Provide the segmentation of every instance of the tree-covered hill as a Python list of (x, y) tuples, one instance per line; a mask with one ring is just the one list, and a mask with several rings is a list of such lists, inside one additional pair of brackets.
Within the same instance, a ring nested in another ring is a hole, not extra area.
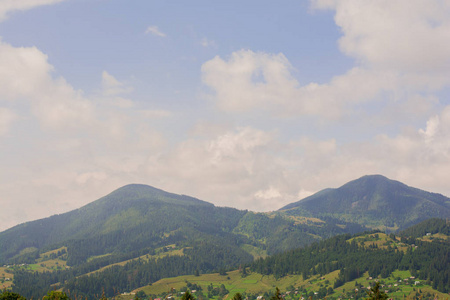
[(28, 257), (28, 261), (32, 261), (37, 256), (39, 251), (58, 245), (68, 246), (68, 265), (74, 265), (84, 262), (88, 257), (112, 252), (119, 253), (124, 253), (148, 247), (155, 247), (177, 240), (189, 239), (184, 232), (191, 229), (201, 233), (215, 235), (231, 231), (246, 212), (230, 208), (220, 208), (206, 202), (191, 197), (169, 193), (144, 185), (129, 185), (115, 191), (108, 195), (81, 208), (70, 212), (23, 224), (12, 228), (0, 234), (0, 262), (13, 261), (16, 257), (18, 262)]
[(104, 264), (117, 262), (150, 252), (154, 249), (171, 244), (176, 244), (188, 247), (199, 241), (210, 241), (219, 239), (225, 241), (237, 251), (244, 249), (257, 248), (270, 254), (306, 245), (323, 238), (342, 233), (364, 231), (364, 226), (348, 227), (343, 224), (329, 224), (324, 222), (312, 224), (299, 224), (293, 219), (280, 215), (275, 216), (223, 207), (217, 207), (210, 203), (187, 196), (169, 193), (149, 186), (133, 184), (123, 187), (102, 198), (83, 207), (66, 213), (35, 221), (22, 224), (0, 233), (0, 263), (33, 263), (43, 252), (65, 246), (67, 250), (67, 266), (77, 266), (87, 263), (89, 259), (101, 256), (108, 255), (108, 259)]
[[(303, 248), (292, 250), (257, 260), (251, 264), (251, 270), (264, 275), (273, 275), (278, 278), (290, 275), (302, 275), (304, 279), (317, 274), (321, 276), (339, 269), (339, 275), (333, 283), (334, 288), (338, 287), (349, 281), (359, 278), (366, 272), (373, 278), (389, 278), (395, 270), (407, 270), (417, 279), (428, 283), (441, 292), (446, 293), (450, 292), (450, 240), (448, 235), (442, 234), (440, 238), (426, 241), (414, 236), (405, 236), (397, 237), (393, 234), (387, 235), (381, 232), (372, 232), (353, 235), (339, 235)], [(425, 222), (408, 229), (403, 233), (416, 233), (422, 228), (428, 227), (428, 231), (432, 231), (437, 222)], [(440, 232), (448, 232), (450, 224), (444, 220), (439, 220)]]
[(335, 189), (326, 189), (304, 199), (286, 206), (279, 210), (289, 215), (295, 215), (343, 220), (360, 224), (374, 228), (387, 229), (393, 231), (411, 226), (432, 217), (443, 218), (450, 218), (450, 199), (440, 194), (432, 193), (410, 187), (400, 182), (389, 179), (380, 175), (372, 175), (359, 178)]
[(411, 237), (418, 238), (436, 235), (437, 234), (441, 234), (445, 236), (450, 236), (450, 231), (449, 220), (442, 219), (436, 218), (431, 218), (416, 225), (408, 228), (400, 232), (399, 235), (405, 237)]
[[(341, 199), (335, 200), (330, 189), (317, 194), (305, 202), (306, 206), (294, 204), (285, 210), (269, 213), (258, 213), (217, 206), (188, 196), (172, 194), (146, 185), (128, 185), (77, 210), (20, 225), (0, 233), (0, 264), (15, 264), (14, 269), (8, 270), (13, 273), (13, 288), (24, 293), (27, 297), (40, 298), (52, 287), (69, 287), (84, 295), (91, 295), (100, 285), (105, 288), (109, 296), (115, 295), (114, 289), (126, 290), (150, 283), (165, 277), (217, 271), (236, 268), (251, 263), (254, 259), (309, 245), (330, 237), (347, 233), (353, 234), (367, 230), (363, 224), (373, 225), (374, 218), (379, 217), (385, 222), (397, 217), (399, 226), (428, 216), (422, 213), (412, 214), (410, 209), (392, 209), (396, 214), (387, 213), (390, 209), (382, 195), (400, 195), (405, 203), (430, 203), (443, 206), (440, 213), (445, 212), (447, 198), (437, 194), (437, 200), (424, 200), (429, 193), (415, 189), (417, 198), (407, 195), (413, 189), (379, 176), (369, 176), (363, 180), (358, 180), (338, 189)], [(373, 207), (368, 204), (369, 215), (361, 208), (358, 218), (351, 214), (340, 214), (339, 203), (346, 204), (349, 197), (362, 205), (367, 198), (378, 199), (379, 207), (384, 207), (389, 218), (383, 219), (382, 215), (371, 211)], [(441, 236), (431, 236), (426, 239), (419, 240), (434, 246)], [(39, 271), (32, 272), (15, 267), (23, 263), (33, 264), (28, 268)], [(284, 269), (278, 264), (272, 272), (277, 276), (283, 276)], [(335, 207), (337, 213), (327, 213), (323, 206), (328, 204)], [(321, 268), (331, 269), (340, 267), (331, 262)], [(423, 211), (440, 215), (433, 209), (426, 209), (428, 204), (424, 204)], [(322, 214), (313, 207), (317, 204), (325, 210)], [(120, 283), (112, 280), (113, 274), (119, 274)], [(352, 246), (341, 251), (361, 250)], [(393, 186), (401, 187), (396, 191), (388, 187)], [(321, 203), (320, 197), (325, 196), (327, 201)], [(313, 212), (321, 217), (312, 219)], [(396, 254), (386, 259), (396, 258)], [(423, 195), (418, 201), (417, 195)], [(49, 264), (55, 267), (49, 270)], [(415, 229), (421, 232), (426, 229)]]
[[(450, 263), (447, 256), (450, 251), (449, 237), (442, 232), (448, 231), (448, 223), (444, 221), (444, 227), (440, 226), (439, 236), (432, 240), (423, 240), (422, 237), (388, 235), (378, 231), (362, 233), (354, 235), (346, 234), (333, 237), (313, 244), (309, 246), (288, 251), (251, 262), (249, 258), (245, 264), (245, 254), (236, 252), (228, 241), (222, 243), (218, 240), (207, 242), (199, 242), (192, 247), (182, 249), (183, 255), (157, 257), (149, 255), (132, 260), (122, 265), (115, 265), (103, 270), (86, 274), (86, 265), (60, 271), (40, 273), (17, 270), (13, 290), (29, 298), (38, 298), (45, 294), (51, 287), (58, 287), (76, 297), (98, 298), (99, 291), (104, 291), (106, 296), (113, 296), (120, 292), (135, 290), (151, 285), (163, 278), (173, 277), (185, 274), (205, 274), (217, 269), (227, 279), (225, 270), (240, 262), (239, 272), (245, 277), (246, 266), (254, 274), (259, 273), (258, 279), (267, 276), (276, 278), (272, 284), (277, 284), (285, 278), (297, 277), (302, 284), (298, 285), (299, 290), (311, 292), (312, 286), (322, 295), (336, 293), (336, 297), (326, 297), (332, 299), (336, 299), (348, 289), (348, 283), (353, 281), (352, 286), (362, 287), (356, 282), (389, 282), (391, 292), (398, 293), (419, 281), (421, 288), (425, 285), (444, 293), (450, 292), (449, 277)], [(425, 222), (412, 228), (413, 233), (423, 227), (434, 226), (435, 222)], [(398, 283), (400, 273), (403, 288), (393, 286)], [(405, 283), (405, 274), (409, 274)]]

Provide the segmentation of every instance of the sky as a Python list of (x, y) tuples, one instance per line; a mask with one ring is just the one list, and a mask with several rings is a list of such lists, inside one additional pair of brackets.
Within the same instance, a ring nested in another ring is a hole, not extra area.
[(337, 187), (367, 174), (380, 174), (418, 188), (450, 196), (450, 6), (449, 0), (288, 0), (284, 1), (78, 0), (0, 0), (0, 231), (25, 222), (77, 209), (129, 183), (147, 184), (173, 193), (189, 195), (218, 205), (258, 211), (272, 211), (326, 188)]

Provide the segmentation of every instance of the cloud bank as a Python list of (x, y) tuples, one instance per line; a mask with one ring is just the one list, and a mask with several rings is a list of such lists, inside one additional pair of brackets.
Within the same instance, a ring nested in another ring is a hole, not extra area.
[[(328, 82), (300, 84), (296, 76), (303, 66), (293, 66), (288, 57), (282, 53), (269, 53), (251, 49), (232, 51), (227, 55), (217, 55), (201, 64), (201, 79), (207, 90), (207, 103), (214, 106), (192, 117), (193, 109), (184, 111), (143, 105), (134, 99), (136, 90), (129, 80), (109, 70), (102, 70), (98, 75), (98, 90), (90, 93), (76, 88), (63, 76), (58, 76), (46, 53), (36, 47), (19, 47), (0, 41), (0, 151), (9, 155), (1, 155), (0, 192), (4, 215), (0, 230), (24, 221), (74, 209), (129, 183), (144, 183), (173, 192), (191, 195), (219, 205), (262, 211), (274, 210), (324, 188), (335, 187), (363, 175), (379, 173), (417, 187), (450, 195), (447, 180), (450, 168), (450, 104), (438, 93), (450, 86), (450, 5), (448, 1), (344, 1), (318, 0), (310, 2), (314, 10), (332, 10), (343, 36), (337, 41), (340, 51), (354, 59), (354, 65), (342, 74), (337, 74)], [(0, 17), (4, 19), (9, 13), (60, 1), (7, 1), (0, 4)], [(164, 37), (156, 26), (150, 26), (146, 33)], [(361, 137), (351, 137), (358, 130), (372, 132)], [(390, 131), (385, 128), (396, 125), (397, 130)], [(211, 41), (205, 40), (204, 46), (212, 46)], [(329, 128), (331, 133), (317, 134)], [(285, 133), (282, 125), (290, 128)]]
[(4, 0), (0, 2), (0, 22), (6, 19), (8, 15), (12, 12), (17, 11), (23, 11), (31, 9), (39, 6), (55, 4), (66, 0)]

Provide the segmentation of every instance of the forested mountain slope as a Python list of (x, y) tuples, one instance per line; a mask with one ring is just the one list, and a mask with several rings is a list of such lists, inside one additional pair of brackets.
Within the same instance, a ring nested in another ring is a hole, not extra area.
[[(308, 245), (338, 234), (362, 232), (368, 228), (358, 224), (338, 219), (339, 215), (325, 214), (319, 219), (297, 214), (299, 207), (271, 213), (257, 213), (222, 207), (217, 207), (210, 203), (186, 196), (173, 194), (145, 185), (129, 185), (115, 191), (108, 195), (81, 208), (67, 213), (23, 224), (0, 233), (0, 264), (17, 264), (10, 271), (14, 273), (14, 288), (28, 297), (38, 298), (43, 296), (51, 286), (66, 286), (84, 295), (90, 295), (99, 287), (104, 287), (110, 297), (116, 292), (112, 289), (130, 290), (165, 277), (230, 269), (251, 263), (253, 259)], [(39, 269), (41, 273), (30, 272), (16, 266), (20, 263), (30, 263), (29, 270)], [(374, 198), (376, 193), (366, 185), (355, 185), (369, 190), (361, 193)], [(52, 264), (61, 263), (50, 272), (47, 266), (53, 258)], [(442, 201), (445, 208), (447, 198), (438, 195)], [(327, 194), (331, 190), (327, 190), (317, 195)], [(399, 218), (407, 219), (399, 211)], [(305, 201), (313, 207), (314, 201)], [(367, 218), (362, 211), (363, 221)], [(344, 190), (351, 194), (347, 186)], [(383, 182), (388, 179), (378, 178)]]
[[(238, 266), (244, 278), (246, 265), (251, 272), (262, 274), (257, 278), (262, 278), (267, 275), (276, 277), (272, 284), (278, 284), (281, 279), (297, 276), (300, 290), (320, 289), (321, 298), (314, 297), (313, 299), (322, 299), (325, 294), (337, 294), (326, 298), (335, 299), (340, 298), (339, 294), (344, 294), (343, 286), (348, 289), (348, 282), (353, 281), (351, 287), (357, 286), (361, 291), (357, 297), (365, 297), (365, 292), (357, 282), (366, 282), (364, 287), (377, 281), (390, 283), (389, 293), (403, 294), (404, 289), (410, 290), (409, 286), (419, 279), (421, 287), (430, 286), (446, 294), (449, 290), (449, 274), (450, 267), (448, 257), (450, 250), (449, 237), (444, 233), (448, 231), (448, 221), (435, 219), (431, 222), (422, 223), (411, 229), (410, 232), (417, 232), (426, 227), (434, 233), (420, 237), (387, 235), (381, 232), (367, 232), (354, 235), (346, 234), (315, 243), (309, 246), (281, 253)], [(81, 266), (52, 273), (43, 273), (19, 271), (15, 274), (15, 283), (13, 290), (29, 298), (44, 295), (50, 286), (58, 287), (79, 297), (95, 298), (103, 290), (107, 296), (112, 296), (120, 292), (148, 287), (160, 279), (185, 274), (204, 274), (203, 270), (210, 265), (222, 263), (223, 278), (227, 278), (225, 262), (232, 263), (235, 258), (227, 245), (205, 244), (200, 242), (191, 248), (185, 248), (182, 255), (160, 257), (156, 259), (149, 256), (130, 261), (123, 265), (116, 265), (99, 272), (83, 275)], [(401, 287), (393, 284), (399, 282), (397, 276), (401, 276)], [(408, 273), (407, 282), (402, 281)], [(274, 288), (270, 284), (269, 289)]]
[(405, 228), (432, 217), (445, 218), (450, 218), (450, 199), (440, 194), (432, 193), (410, 187), (400, 182), (389, 179), (380, 175), (372, 175), (359, 178), (335, 189), (326, 189), (304, 199), (286, 206), (279, 210), (288, 215), (338, 219), (361, 224), (374, 228), (394, 230)]
[[(339, 275), (333, 283), (334, 288), (341, 286), (345, 283), (361, 277), (366, 271), (371, 278), (386, 278), (391, 276), (395, 270), (408, 270), (414, 277), (427, 282), (435, 288), (444, 293), (450, 292), (450, 240), (447, 234), (450, 226), (448, 221), (435, 219), (431, 222), (426, 221), (408, 229), (402, 233), (401, 237), (397, 237), (393, 234), (387, 235), (381, 232), (365, 233), (353, 235), (340, 235), (320, 242), (304, 248), (292, 250), (263, 259), (259, 259), (251, 264), (251, 270), (266, 275), (273, 275), (278, 278), (295, 274), (301, 274), (304, 279), (317, 274), (321, 276), (339, 269)], [(424, 236), (417, 235), (424, 227), (429, 233)], [(427, 239), (431, 232), (435, 234), (434, 238)], [(415, 236), (406, 235), (409, 233), (416, 233)]]
[(213, 235), (231, 231), (247, 212), (229, 208), (218, 208), (211, 204), (191, 197), (173, 194), (146, 185), (129, 185), (115, 191), (108, 195), (81, 208), (70, 212), (23, 224), (12, 228), (0, 234), (0, 262), (16, 257), (20, 261), (25, 256), (32, 261), (37, 255), (40, 250), (57, 245), (68, 246), (68, 264), (73, 265), (85, 261), (88, 257), (113, 252), (128, 252), (147, 247), (153, 247), (169, 243), (173, 240), (180, 240), (184, 238), (184, 232), (193, 230), (199, 233), (209, 234)]
[(123, 187), (102, 198), (83, 207), (66, 213), (35, 221), (22, 224), (0, 233), (0, 263), (32, 263), (38, 258), (40, 253), (63, 246), (67, 247), (67, 265), (74, 266), (86, 263), (90, 258), (109, 254), (109, 262), (117, 262), (124, 258), (137, 257), (154, 249), (171, 244), (182, 246), (190, 246), (199, 241), (207, 242), (219, 240), (238, 252), (255, 247), (268, 254), (306, 245), (322, 238), (347, 232), (356, 232), (364, 230), (364, 226), (348, 227), (334, 224), (330, 225), (322, 222), (307, 224), (301, 224), (292, 219), (279, 215), (275, 216), (223, 207), (217, 207), (210, 203), (187, 196), (169, 193), (149, 186), (133, 184)]

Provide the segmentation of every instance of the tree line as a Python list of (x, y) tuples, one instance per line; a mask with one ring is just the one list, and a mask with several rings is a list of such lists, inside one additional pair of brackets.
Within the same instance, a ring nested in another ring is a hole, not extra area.
[(450, 292), (450, 243), (446, 241), (439, 241), (427, 242), (412, 238), (405, 240), (409, 243), (408, 250), (404, 252), (389, 245), (383, 249), (374, 246), (366, 247), (356, 242), (353, 236), (348, 234), (338, 236), (316, 243), (304, 248), (292, 250), (265, 258), (261, 258), (250, 264), (250, 270), (266, 275), (273, 275), (277, 278), (293, 274), (302, 275), (304, 279), (317, 274), (323, 275), (339, 269), (339, 275), (334, 284), (335, 288), (359, 277), (367, 271), (372, 278), (380, 276), (385, 279), (395, 270), (409, 270), (412, 275), (428, 282), (436, 289), (445, 293)]

